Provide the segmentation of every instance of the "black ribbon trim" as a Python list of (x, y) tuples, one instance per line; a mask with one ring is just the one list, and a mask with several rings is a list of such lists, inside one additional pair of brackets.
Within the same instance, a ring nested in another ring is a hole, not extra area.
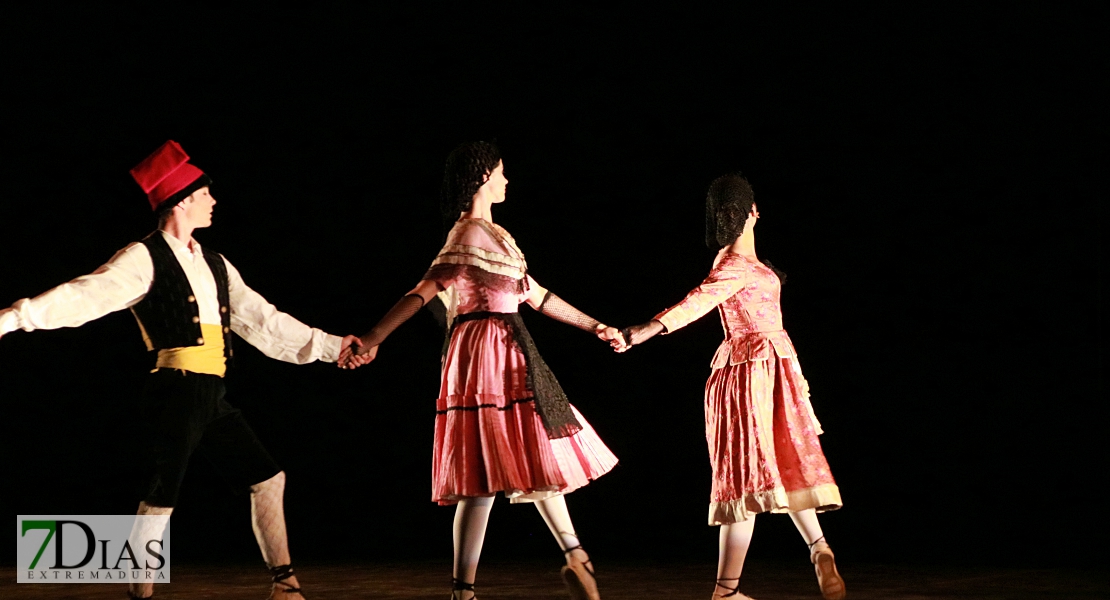
[(476, 411), (480, 409), (493, 408), (502, 411), (507, 411), (512, 409), (516, 404), (533, 402), (534, 398), (513, 400), (503, 407), (495, 404), (482, 404), (474, 406), (470, 406), (450, 407), (445, 410), (437, 410), (435, 414), (440, 415), (453, 411)]

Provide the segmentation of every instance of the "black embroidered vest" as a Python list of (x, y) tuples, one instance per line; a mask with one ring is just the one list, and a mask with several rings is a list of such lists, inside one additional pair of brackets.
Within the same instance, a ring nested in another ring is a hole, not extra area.
[[(199, 314), (199, 306), (184, 270), (160, 231), (155, 231), (141, 241), (149, 251), (153, 264), (153, 279), (150, 289), (142, 300), (130, 308), (151, 342), (151, 350), (197, 346), (204, 345)], [(203, 255), (215, 279), (224, 341), (224, 353), (229, 363), (233, 354), (230, 324), (230, 310), (228, 276), (225, 262), (220, 254), (206, 248), (202, 248)]]

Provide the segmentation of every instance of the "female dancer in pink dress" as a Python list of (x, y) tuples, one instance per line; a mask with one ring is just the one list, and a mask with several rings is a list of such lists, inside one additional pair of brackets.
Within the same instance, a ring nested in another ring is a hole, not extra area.
[(461, 145), (448, 158), (442, 194), (445, 214), (454, 222), (445, 245), (420, 283), (397, 303), (372, 330), (361, 338), (362, 346), (340, 358), (349, 368), (372, 361), (385, 337), (437, 295), (445, 308), (450, 335), (444, 356), (436, 419), (433, 455), (433, 500), (443, 505), (455, 504), (453, 599), (466, 600), (474, 597), (474, 578), (494, 495), (500, 491), (514, 502), (533, 502), (566, 555), (563, 578), (574, 600), (600, 600), (590, 562), (575, 533), (563, 495), (608, 472), (618, 461), (574, 407), (570, 406), (557, 381), (539, 355), (519, 315), (518, 307), (523, 301), (543, 314), (588, 331), (606, 341), (619, 337), (619, 331), (590, 318), (536, 283), (528, 273), (524, 255), (508, 232), (492, 222), (491, 206), (504, 201), (507, 182), (498, 150), (493, 144), (480, 142)]
[(783, 329), (780, 305), (781, 274), (756, 257), (753, 228), (759, 216), (749, 183), (741, 175), (726, 175), (712, 182), (707, 199), (707, 245), (720, 249), (708, 277), (678, 304), (660, 313), (650, 322), (622, 330), (622, 339), (610, 342), (620, 352), (659, 333), (672, 333), (718, 307), (726, 336), (712, 360), (705, 396), (706, 434), (713, 473), (709, 524), (721, 526), (718, 574), (713, 598), (748, 598), (739, 592), (739, 580), (754, 526), (754, 515), (766, 512), (788, 512), (811, 551), (821, 591), (827, 600), (839, 600), (845, 596), (845, 588), (815, 513), (840, 508), (841, 498), (817, 438), (822, 431), (810, 405), (808, 385), (802, 374), (790, 339)]

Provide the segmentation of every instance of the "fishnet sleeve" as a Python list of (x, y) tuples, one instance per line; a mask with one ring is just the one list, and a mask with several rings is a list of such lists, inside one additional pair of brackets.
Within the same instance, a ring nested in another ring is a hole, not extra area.
[(590, 332), (595, 332), (602, 323), (578, 310), (548, 290), (537, 311), (556, 320)]
[(373, 347), (379, 345), (398, 327), (419, 311), (425, 305), (422, 297), (416, 294), (409, 294), (400, 299), (369, 332), (360, 337), (362, 346), (354, 352), (358, 355), (365, 354)]
[(666, 331), (665, 325), (654, 319), (649, 322), (628, 327), (621, 329), (621, 333), (627, 345), (632, 346), (640, 344), (658, 334)]

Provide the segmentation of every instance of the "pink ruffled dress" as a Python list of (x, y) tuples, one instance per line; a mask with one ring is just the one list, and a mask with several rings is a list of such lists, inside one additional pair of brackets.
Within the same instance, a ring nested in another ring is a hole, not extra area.
[[(527, 385), (527, 367), (524, 356), (514, 343), (512, 333), (499, 319), (474, 319), (455, 323), (444, 358), (435, 425), (432, 482), (432, 500), (447, 506), (467, 497), (488, 496), (500, 491), (515, 502), (540, 500), (575, 490), (611, 470), (618, 461), (578, 411), (571, 407), (582, 428), (569, 437), (549, 439)], [(450, 232), (447, 243), (424, 279), (434, 280), (447, 291), (441, 294), (450, 317), (477, 312), (516, 313), (533, 281), (528, 277), (522, 253), (504, 229), (480, 219), (461, 220)]]
[(841, 507), (841, 497), (817, 438), (822, 431), (810, 405), (808, 384), (803, 377), (792, 342), (782, 327), (779, 279), (773, 271), (759, 262), (733, 253), (723, 253), (707, 278), (680, 303), (655, 317), (672, 333), (718, 307), (726, 337), (715, 354), (705, 392), (706, 435), (713, 475), (709, 512), (710, 525), (737, 523), (761, 512), (787, 512), (813, 508), (820, 512)]

